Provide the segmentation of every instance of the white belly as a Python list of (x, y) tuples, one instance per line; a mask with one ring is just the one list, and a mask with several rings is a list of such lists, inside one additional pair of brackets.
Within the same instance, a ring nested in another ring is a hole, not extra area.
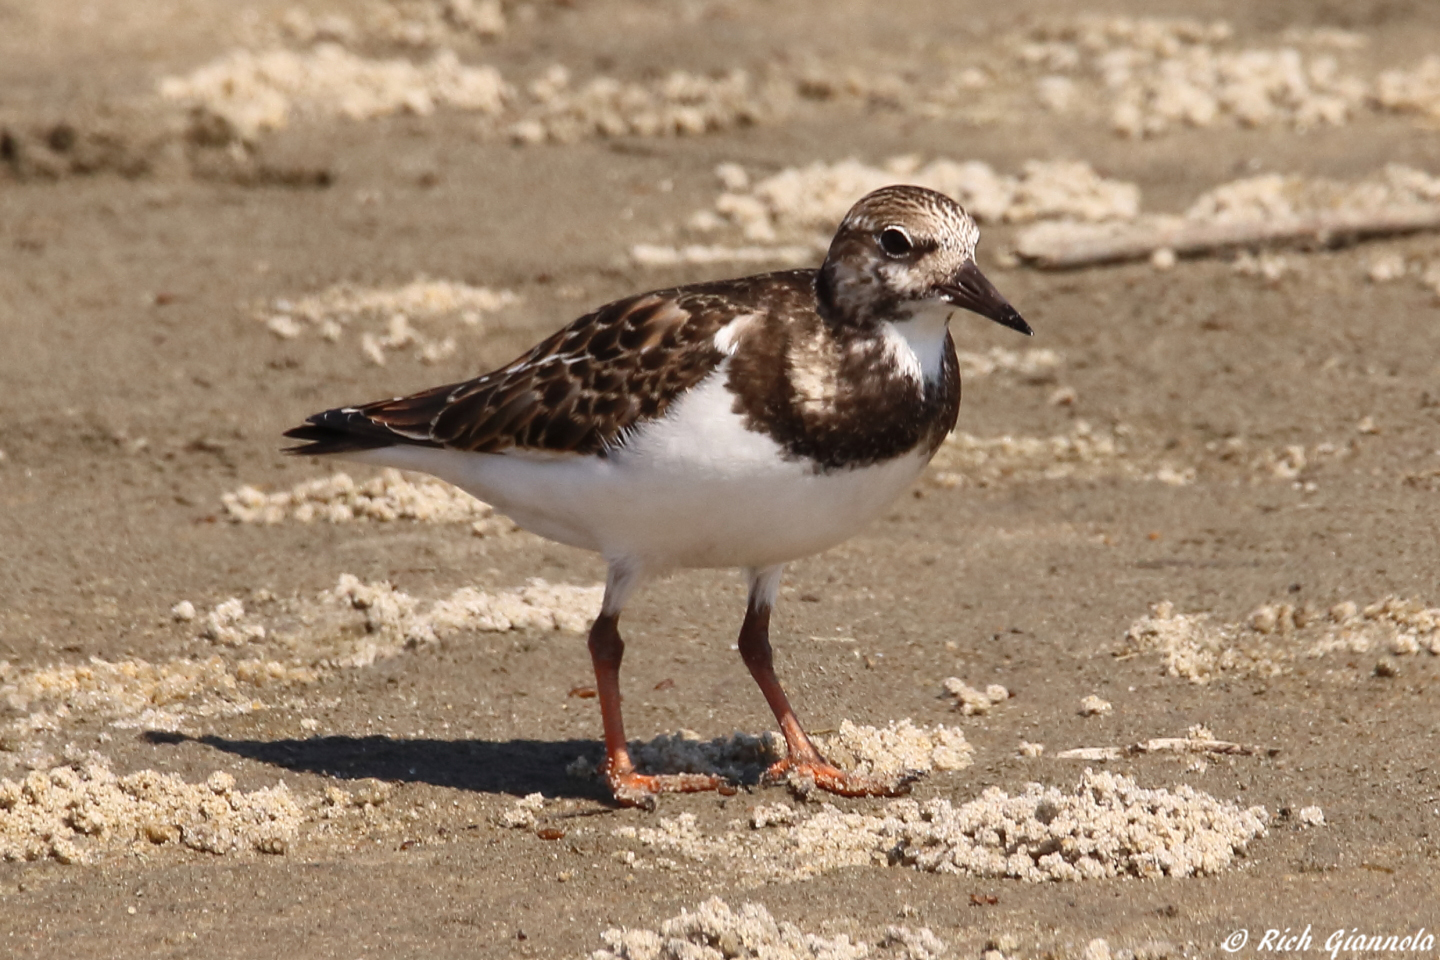
[(522, 453), (483, 454), (401, 445), (356, 455), (367, 462), (426, 472), (451, 482), (507, 514), (525, 529), (558, 542), (599, 552), (609, 560), (628, 558), (653, 571), (673, 567), (765, 567), (822, 551), (850, 537), (907, 489), (929, 460), (920, 451), (879, 465), (817, 474), (806, 461), (785, 461), (776, 442), (745, 428), (724, 385), (725, 363), (715, 373), (672, 405), (665, 418), (646, 425), (609, 457)]

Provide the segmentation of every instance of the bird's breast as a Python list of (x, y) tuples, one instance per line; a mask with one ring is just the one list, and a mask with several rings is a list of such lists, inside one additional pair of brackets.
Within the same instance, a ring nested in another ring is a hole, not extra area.
[(863, 331), (835, 331), (818, 321), (746, 339), (731, 356), (726, 374), (735, 407), (747, 429), (772, 439), (789, 459), (806, 462), (819, 471), (854, 469), (923, 450), (929, 455), (955, 423), (959, 393), (958, 372), (943, 313), (931, 311), (897, 322), (885, 321)]

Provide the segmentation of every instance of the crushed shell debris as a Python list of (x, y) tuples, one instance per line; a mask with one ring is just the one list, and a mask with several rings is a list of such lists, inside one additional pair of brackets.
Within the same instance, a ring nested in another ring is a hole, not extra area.
[[(1414, 167), (1394, 163), (1353, 182), (1275, 173), (1244, 178), (1222, 184), (1200, 195), (1180, 215), (1144, 213), (1104, 223), (1086, 223), (1074, 219), (1045, 221), (1028, 226), (1017, 234), (1014, 252), (1024, 262), (1061, 267), (1149, 257), (1158, 268), (1167, 269), (1176, 255), (1190, 255), (1287, 242), (1315, 242), (1317, 234), (1374, 235), (1435, 228), (1440, 222), (1440, 178)], [(1246, 251), (1236, 264), (1238, 270), (1274, 282), (1293, 268), (1274, 254), (1253, 255)]]
[[(1370, 105), (1370, 84), (1344, 70), (1340, 60), (1364, 38), (1351, 33), (1354, 43), (1337, 47), (1332, 38), (1293, 34), (1289, 45), (1276, 48), (1237, 48), (1232, 26), (1224, 21), (1203, 22), (1191, 19), (1083, 17), (1040, 26), (1032, 41), (1019, 46), (1019, 59), (1033, 68), (1048, 71), (1036, 87), (1042, 103), (1058, 112), (1068, 112), (1072, 105), (1100, 105), (1115, 132), (1130, 138), (1157, 137), (1180, 127), (1204, 127), (1224, 123), (1249, 127), (1285, 125), (1297, 128), (1343, 124)], [(1067, 96), (1054, 93), (1066, 81), (1078, 88)]]
[[(1006, 94), (991, 72), (966, 64), (923, 76), (897, 73), (873, 58), (838, 63), (803, 54), (796, 63), (768, 64), (757, 77), (738, 67), (712, 77), (680, 71), (652, 80), (627, 80), (601, 74), (576, 82), (567, 67), (555, 63), (524, 84), (507, 83), (493, 66), (463, 66), (453, 48), (470, 40), (504, 33), (506, 19), (499, 3), (452, 0), (356, 20), (343, 14), (316, 17), (296, 8), (281, 18), (283, 37), (269, 37), (267, 50), (239, 49), (184, 76), (166, 77), (159, 87), (164, 98), (221, 117), (245, 138), (284, 126), (298, 116), (339, 115), (361, 120), (406, 110), (423, 116), (442, 106), (478, 112), (517, 143), (572, 142), (583, 138), (691, 134), (786, 119), (805, 102), (879, 106), (930, 118), (949, 116), (992, 123)], [(1158, 137), (1179, 128), (1217, 125), (1314, 127), (1342, 125), (1367, 112), (1393, 112), (1440, 116), (1440, 58), (1430, 56), (1409, 67), (1390, 68), (1371, 78), (1360, 75), (1355, 53), (1366, 45), (1364, 35), (1338, 30), (1290, 30), (1277, 46), (1243, 46), (1229, 23), (1185, 18), (1060, 17), (1000, 42), (1035, 99), (1052, 113), (1090, 113), (1124, 137)], [(345, 47), (395, 43), (431, 53), (430, 63), (364, 59)], [(285, 41), (309, 46), (299, 52), (276, 44)]]
[(1208, 613), (1184, 614), (1176, 611), (1173, 604), (1163, 601), (1130, 627), (1116, 656), (1159, 655), (1163, 673), (1202, 685), (1224, 675), (1274, 676), (1291, 671), (1306, 660), (1319, 660), (1333, 653), (1356, 654), (1375, 653), (1391, 659), (1420, 654), (1440, 655), (1440, 608), (1430, 608), (1419, 600), (1390, 597), (1363, 607), (1349, 600), (1322, 611), (1306, 605), (1283, 603), (1262, 605), (1242, 622), (1216, 624)]
[(66, 747), (66, 763), (46, 769), (38, 769), (17, 780), (0, 779), (0, 861), (56, 860), (65, 864), (93, 864), (118, 853), (142, 854), (153, 847), (172, 844), (215, 855), (289, 853), (309, 826), (323, 833), (346, 818), (358, 818), (370, 828), (380, 827), (378, 809), (391, 798), (393, 785), (376, 779), (353, 781), (348, 790), (332, 785), (319, 796), (294, 795), (283, 782), (249, 792), (237, 789), (233, 775), (218, 770), (197, 784), (150, 768), (122, 776), (114, 773), (107, 757)]
[(160, 96), (181, 106), (202, 110), (222, 119), (242, 140), (253, 140), (262, 132), (286, 128), (296, 116), (342, 116), (356, 121), (405, 112), (426, 116), (441, 106), (493, 115), (501, 112), (513, 92), (493, 67), (462, 65), (453, 50), (439, 50), (428, 63), (417, 65), (405, 59), (372, 60), (359, 57), (338, 44), (326, 42), (306, 51), (275, 49), (260, 52), (238, 49), (184, 77), (165, 77), (160, 84)]
[[(762, 904), (745, 903), (735, 910), (718, 898), (714, 897), (661, 923), (659, 930), (620, 928), (609, 929), (600, 934), (605, 947), (592, 952), (590, 960), (722, 960), (726, 957), (764, 957), (773, 960), (860, 960), (873, 955), (870, 946), (843, 933), (828, 938), (805, 932), (796, 924), (776, 920)], [(889, 928), (884, 936), (902, 947), (896, 955), (911, 960), (925, 960), (942, 955), (946, 946), (927, 927), (914, 932), (904, 927)]]
[(476, 535), (493, 536), (518, 530), (512, 521), (496, 513), (492, 507), (447, 483), (424, 475), (410, 475), (388, 468), (369, 480), (357, 481), (345, 471), (299, 483), (288, 490), (268, 493), (247, 485), (221, 495), (225, 514), (235, 523), (272, 525), (287, 521), (341, 523), (360, 521), (387, 522), (406, 520), (428, 523), (469, 523)]
[[(952, 771), (970, 766), (973, 750), (959, 728), (943, 726), (923, 727), (906, 718), (880, 728), (843, 721), (836, 732), (812, 737), (820, 751), (832, 761), (853, 772), (884, 779), (911, 772)], [(705, 740), (692, 731), (683, 730), (644, 741), (633, 741), (628, 745), (639, 770), (654, 774), (713, 773), (738, 782), (754, 783), (768, 766), (783, 758), (785, 751), (783, 738), (776, 731), (756, 735), (741, 733)], [(566, 768), (572, 776), (588, 778), (596, 775), (598, 758), (581, 756)]]
[(458, 320), (462, 328), (478, 327), (485, 315), (512, 307), (520, 302), (519, 296), (508, 290), (498, 290), (420, 276), (405, 285), (386, 287), (366, 287), (344, 283), (296, 299), (280, 298), (255, 313), (278, 339), (293, 340), (312, 332), (327, 342), (339, 342), (348, 328), (362, 326), (359, 336), (360, 350), (374, 365), (385, 365), (391, 352), (409, 349), (424, 363), (440, 362), (455, 353), (459, 345), (454, 335), (438, 336), (428, 331), (437, 321), (447, 318)]
[(987, 685), (984, 690), (973, 688), (957, 677), (949, 677), (942, 682), (943, 691), (955, 700), (955, 709), (965, 715), (983, 715), (989, 713), (991, 709), (1009, 699), (1011, 693), (1004, 686), (997, 684)]
[(491, 592), (466, 587), (428, 603), (384, 582), (367, 582), (345, 573), (335, 587), (314, 598), (257, 598), (264, 614), (248, 611), (241, 598), (228, 598), (201, 615), (188, 600), (175, 605), (171, 618), (201, 627), (196, 641), (218, 652), (205, 658), (181, 658), (156, 664), (136, 659), (112, 662), (97, 657), (84, 664), (60, 664), (24, 670), (0, 660), (0, 701), (23, 715), (3, 728), (18, 736), (58, 729), (64, 719), (86, 714), (108, 720), (115, 726), (175, 731), (190, 716), (223, 716), (265, 708), (255, 695), (266, 689), (312, 684), (328, 671), (367, 666), (462, 631), (499, 632), (514, 630), (584, 632), (598, 612), (604, 587), (553, 584), (537, 579), (520, 588)]
[(1264, 835), (1269, 815), (1262, 807), (1243, 808), (1183, 785), (1172, 790), (1142, 788), (1125, 776), (1088, 771), (1070, 792), (1033, 783), (1015, 797), (990, 787), (977, 799), (957, 806), (944, 799), (890, 801), (876, 814), (846, 813), (826, 803), (816, 815), (782, 811), (783, 804), (771, 805), (717, 835), (702, 833), (693, 814), (661, 819), (656, 827), (619, 827), (613, 834), (655, 854), (655, 861), (634, 861), (635, 869), (664, 869), (664, 857), (674, 853), (718, 868), (735, 864), (748, 880), (805, 879), (842, 867), (902, 865), (933, 872), (1012, 878), (1034, 882), (1128, 876), (1144, 877), (1213, 875), (1230, 866), (1251, 839)]
[(103, 852), (174, 843), (199, 851), (220, 855), (246, 851), (285, 853), (308, 814), (284, 784), (248, 792), (237, 790), (232, 775), (216, 771), (203, 783), (188, 783), (177, 776), (148, 770), (117, 777), (104, 757), (93, 753), (47, 771), (34, 770), (21, 780), (0, 780), (0, 859), (11, 861), (56, 860), (66, 864), (94, 862)]

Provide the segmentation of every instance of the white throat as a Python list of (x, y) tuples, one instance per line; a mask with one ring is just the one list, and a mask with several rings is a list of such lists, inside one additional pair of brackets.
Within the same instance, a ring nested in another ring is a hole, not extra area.
[(903, 374), (919, 382), (933, 381), (939, 377), (942, 369), (948, 321), (956, 307), (941, 301), (924, 301), (914, 305), (906, 318), (884, 322), (884, 334), (888, 354)]

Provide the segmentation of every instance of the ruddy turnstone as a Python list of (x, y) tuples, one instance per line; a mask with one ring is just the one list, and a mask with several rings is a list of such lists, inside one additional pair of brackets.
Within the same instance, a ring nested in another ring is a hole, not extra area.
[(768, 769), (766, 779), (816, 786), (842, 795), (891, 795), (908, 785), (848, 774), (824, 760), (803, 730), (773, 670), (768, 626), (785, 562), (827, 549), (855, 533), (906, 490), (956, 423), (961, 385), (948, 320), (957, 306), (1029, 335), (1028, 324), (982, 275), (974, 259), (979, 229), (959, 205), (942, 194), (914, 186), (890, 186), (866, 195), (846, 214), (819, 270), (796, 270), (660, 290), (616, 301), (574, 321), (513, 362), (479, 378), (402, 397), (317, 413), (285, 436), (307, 442), (292, 453), (332, 455), (436, 475), (488, 502), (537, 535), (602, 554), (609, 565), (603, 606), (589, 636), (605, 737), (604, 775), (619, 803), (649, 806), (657, 792), (714, 789), (723, 781), (707, 774), (651, 775), (637, 772), (626, 747), (618, 677), (624, 647), (617, 620), (633, 591), (648, 577), (680, 567), (738, 567), (748, 578), (750, 596), (737, 647), (780, 725), (789, 755)]

